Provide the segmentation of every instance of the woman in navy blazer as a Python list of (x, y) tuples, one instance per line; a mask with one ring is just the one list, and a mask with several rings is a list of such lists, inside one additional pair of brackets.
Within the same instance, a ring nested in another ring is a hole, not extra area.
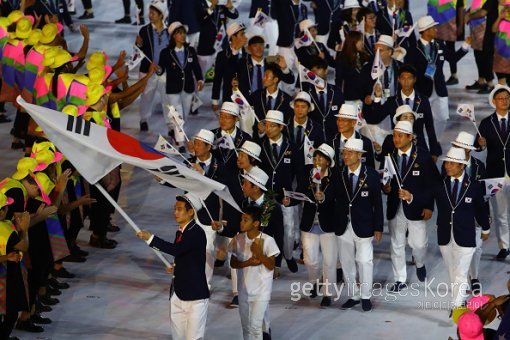
[(176, 21), (171, 24), (168, 29), (169, 36), (169, 45), (161, 51), (158, 66), (157, 75), (166, 74), (166, 95), (164, 99), (164, 117), (168, 126), (169, 132), (169, 136), (173, 137), (177, 144), (184, 143), (184, 133), (178, 128), (176, 128), (176, 122), (168, 118), (169, 111), (168, 106), (173, 106), (177, 112), (181, 114), (184, 122), (186, 115), (190, 112), (193, 93), (195, 90), (195, 80), (197, 83), (197, 88), (200, 92), (203, 87), (203, 77), (195, 49), (186, 43), (186, 38), (187, 28), (181, 23)]

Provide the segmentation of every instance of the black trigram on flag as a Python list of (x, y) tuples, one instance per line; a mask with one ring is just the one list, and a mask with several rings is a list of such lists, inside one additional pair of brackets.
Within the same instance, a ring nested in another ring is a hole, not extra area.
[(90, 132), (91, 124), (90, 122), (85, 120), (81, 117), (76, 117), (68, 115), (67, 129), (66, 127), (67, 131), (74, 132), (78, 134), (82, 134), (85, 136), (89, 136)]
[(186, 178), (186, 176), (182, 175), (177, 168), (177, 167), (169, 165), (170, 166), (165, 166), (161, 167), (158, 169), (152, 171), (158, 171), (165, 174), (175, 177), (184, 178)]

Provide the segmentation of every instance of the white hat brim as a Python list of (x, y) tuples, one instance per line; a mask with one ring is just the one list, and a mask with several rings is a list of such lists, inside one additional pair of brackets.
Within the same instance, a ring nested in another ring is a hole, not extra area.
[(455, 140), (456, 141), (452, 141), (451, 144), (457, 147), (464, 149), (473, 150), (477, 150), (477, 148), (472, 145), (465, 144)]
[(272, 122), (280, 125), (287, 126), (287, 124), (281, 121), (279, 121), (275, 119), (269, 118), (265, 118), (264, 121)]
[(435, 26), (439, 25), (439, 22), (437, 22), (433, 21), (435, 22), (431, 23), (425, 27), (423, 28), (418, 28), (418, 32), (420, 33), (426, 30)]
[(443, 156), (439, 158), (439, 159), (444, 162), (444, 161), (448, 161), (462, 164), (467, 165), (469, 164), (469, 162), (465, 160), (462, 160), (454, 159), (448, 156)]
[(242, 174), (241, 176), (260, 188), (264, 191), (267, 191), (266, 187), (260, 183), (259, 183), (254, 179), (246, 174)]
[(238, 148), (237, 151), (239, 152), (243, 152), (248, 155), (252, 157), (258, 161), (261, 162), (261, 159), (259, 157), (254, 154), (249, 150), (242, 148)]
[(504, 86), (499, 86), (494, 88), (489, 95), (489, 103), (492, 108), (496, 108), (496, 107), (493, 102), (493, 98), (495, 94), (496, 91), (501, 90), (506, 90), (510, 95), (510, 87), (503, 85)]
[(304, 99), (299, 98), (291, 101), (290, 104), (289, 104), (292, 109), (294, 109), (294, 103), (296, 100), (306, 102), (309, 104), (309, 112), (311, 112), (315, 110), (315, 105), (311, 102), (308, 101)]
[(214, 145), (214, 141), (210, 142), (212, 141), (206, 140), (206, 139), (199, 136), (195, 136), (194, 139), (196, 139), (201, 140), (201, 141), (210, 145)]

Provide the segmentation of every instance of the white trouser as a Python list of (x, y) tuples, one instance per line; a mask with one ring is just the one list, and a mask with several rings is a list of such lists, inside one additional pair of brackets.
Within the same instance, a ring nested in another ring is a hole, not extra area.
[(476, 246), (471, 262), (469, 271), (469, 275), (471, 279), (478, 279), (480, 262), (483, 249), (482, 248), (483, 244), (483, 240), (481, 239), (482, 229), (481, 227), (477, 225), (476, 230)]
[[(221, 236), (218, 235), (215, 239), (215, 245), (218, 250), (219, 251), (223, 254), (227, 254), (225, 260), (228, 266), (230, 267), (230, 256), (228, 253), (228, 244), (231, 242), (232, 238)], [(237, 270), (232, 268), (230, 268), (231, 278), (231, 285), (233, 296), (238, 295), (237, 280)]]
[(299, 243), (301, 238), (301, 233), (300, 226), (302, 215), (303, 210), (303, 206), (302, 204), (298, 204), (296, 210), (296, 222), (294, 226), (294, 239), (295, 243)]
[(205, 272), (209, 290), (211, 289), (211, 285), (216, 257), (215, 241), (217, 233), (212, 228), (210, 225), (205, 225), (199, 224), (205, 232), (207, 241), (206, 250), (206, 261)]
[[(347, 286), (348, 295), (355, 300), (364, 299), (370, 299), (372, 295), (373, 279), (373, 247), (372, 243), (373, 237), (363, 238), (358, 237), (353, 230), (350, 221), (343, 235), (337, 237), (340, 250), (340, 254), (345, 282)], [(356, 279), (357, 267), (359, 271), (359, 278), (361, 289), (358, 287)]]
[[(165, 100), (164, 99), (166, 87), (166, 77), (153, 74), (149, 79), (143, 92), (141, 96), (140, 103), (140, 108), (139, 113), (141, 122), (148, 122), (148, 121), (152, 114), (152, 110), (155, 93), (159, 93), (161, 97), (161, 101)], [(146, 73), (139, 72), (139, 80), (146, 76)]]
[[(297, 57), (294, 51), (294, 47), (278, 47), (278, 54), (285, 58), (286, 63), (289, 70), (293, 71), (296, 77), (299, 77), (297, 66)], [(293, 96), (296, 91), (295, 84), (288, 84), (284, 82), (280, 82), (281, 89), (290, 95)]]
[(509, 206), (510, 186), (506, 185), (491, 199), (493, 208), (496, 234), (498, 239), (498, 244), (500, 249), (509, 249), (510, 237), (510, 233), (509, 224), (508, 220), (509, 216), (508, 212)]
[(402, 204), (408, 204), (403, 201), (400, 206), (394, 219), (393, 219), (388, 222), (391, 236), (391, 255), (394, 278), (397, 281), (405, 283), (407, 278), (405, 250), (406, 244), (406, 231), (409, 230), (408, 241), (410, 247), (411, 247), (417, 269), (424, 266), (424, 260), (426, 253), (428, 240), (427, 237), (426, 222), (422, 220), (418, 221), (411, 221), (406, 218), (403, 211)]
[(263, 28), (253, 25), (254, 21), (254, 18), (250, 18), (250, 31), (255, 34), (259, 34), (263, 36), (266, 42), (269, 46), (268, 55), (276, 55), (278, 48), (276, 44), (278, 36), (278, 25), (277, 21), (270, 18), (268, 22), (266, 22)]
[(172, 340), (190, 340), (201, 339), (204, 337), (209, 299), (186, 301), (180, 300), (174, 292), (170, 300), (170, 317), (172, 336)]
[(448, 97), (439, 97), (436, 92), (435, 87), (432, 94), (429, 99), (433, 116), (434, 121), (434, 125), (437, 139), (440, 140), (446, 127), (447, 121), (449, 118), (449, 110)]
[(475, 247), (462, 247), (456, 244), (452, 238), (450, 244), (443, 246), (439, 246), (442, 256), (448, 271), (450, 283), (449, 290), (453, 305), (451, 308), (461, 306), (466, 301), (467, 295), (466, 291), (469, 287), (467, 277), (473, 254), (475, 251)]
[(164, 117), (166, 122), (169, 129), (173, 129), (175, 132), (175, 136), (176, 142), (181, 143), (185, 141), (184, 133), (181, 129), (177, 127), (173, 119), (169, 119), (168, 115), (169, 111), (167, 105), (172, 105), (182, 116), (185, 123), (186, 117), (190, 111), (193, 93), (187, 93), (183, 91), (178, 94), (166, 94), (164, 97)]
[(263, 325), (266, 312), (269, 306), (269, 301), (248, 301), (245, 294), (241, 294), (239, 297), (239, 311), (243, 333), (243, 338), (246, 340), (261, 340), (263, 337)]
[(283, 252), (284, 258), (289, 260), (293, 258), (293, 250), (295, 237), (294, 234), (295, 230), (295, 226), (299, 219), (297, 206), (292, 206), (286, 207), (283, 205), (281, 205), (281, 208), (283, 216), (284, 237), (283, 244)]
[(216, 55), (216, 53), (215, 53), (211, 55), (199, 55), (197, 56), (200, 67), (201, 67), (203, 79), (205, 80), (207, 71), (211, 68), (214, 63)]
[(322, 269), (323, 280), (322, 293), (326, 296), (332, 296), (332, 294), (335, 290), (331, 285), (336, 283), (337, 243), (336, 236), (333, 232), (329, 233), (317, 234), (302, 231), (301, 236), (303, 251), (303, 259), (308, 272), (308, 279), (313, 284), (317, 282), (321, 275), (320, 266), (320, 255), (322, 252), (322, 258), (323, 262)]
[(190, 46), (194, 48), (196, 51), (198, 44), (200, 32), (195, 32), (197, 33), (187, 34), (187, 40)]

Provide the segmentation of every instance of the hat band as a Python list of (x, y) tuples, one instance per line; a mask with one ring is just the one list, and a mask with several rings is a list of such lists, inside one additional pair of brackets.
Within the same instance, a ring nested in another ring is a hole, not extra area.
[(204, 138), (199, 136), (195, 136), (194, 138), (202, 141), (208, 144), (213, 145), (214, 145), (214, 142), (212, 141), (210, 141)]
[(254, 158), (259, 159), (259, 156), (256, 156), (253, 152), (249, 150), (244, 148), (240, 148), (239, 151), (241, 151), (249, 155), (250, 156), (252, 156)]
[(414, 134), (414, 132), (397, 128), (394, 128), (394, 132), (395, 131), (401, 132), (407, 134), (412, 134), (410, 135)]
[(470, 147), (474, 147), (474, 145), (465, 143), (457, 140), (454, 141), (454, 142), (462, 145)]
[(450, 161), (460, 163), (467, 162), (467, 160), (465, 159), (461, 159), (455, 158), (451, 156), (448, 156), (448, 154), (445, 158), (446, 161)]
[(345, 118), (355, 120), (359, 119), (358, 118), (358, 116), (348, 115), (343, 113), (339, 113), (338, 116), (340, 118)]
[(246, 174), (245, 175), (245, 176), (254, 181), (258, 186), (262, 188), (266, 186), (262, 183), (262, 182), (258, 180), (254, 177), (248, 173)]

